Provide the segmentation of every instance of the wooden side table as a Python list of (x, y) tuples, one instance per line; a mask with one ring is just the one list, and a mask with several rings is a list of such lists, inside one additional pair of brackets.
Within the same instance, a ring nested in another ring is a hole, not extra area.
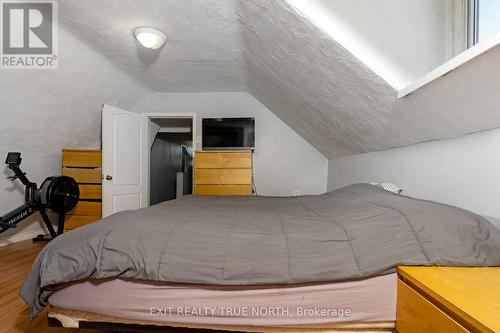
[(397, 315), (396, 326), (399, 333), (425, 333), (486, 332), (500, 332), (500, 267), (429, 267), (399, 266), (398, 271), (398, 284)]

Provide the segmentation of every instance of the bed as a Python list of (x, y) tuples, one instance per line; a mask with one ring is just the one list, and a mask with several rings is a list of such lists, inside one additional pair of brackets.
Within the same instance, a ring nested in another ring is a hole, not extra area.
[[(190, 196), (144, 209), (119, 213), (93, 224), (68, 233), (52, 241), (38, 256), (21, 290), (22, 297), (32, 309), (33, 317), (50, 302), (52, 319), (67, 326), (118, 324), (154, 328), (160, 325), (258, 331), (303, 327), (312, 330), (337, 328), (348, 329), (386, 329), (394, 326), (395, 289), (374, 287), (374, 281), (384, 280), (386, 286), (390, 286), (397, 265), (500, 266), (500, 232), (483, 217), (455, 207), (398, 195), (368, 184), (356, 184), (322, 195), (287, 198), (259, 197), (204, 197)], [(280, 304), (295, 312), (297, 307), (315, 307), (340, 310), (349, 307), (356, 309), (350, 317), (316, 316), (273, 315), (269, 317), (218, 313), (211, 316), (192, 316), (177, 312), (164, 316), (154, 316), (144, 310), (153, 307), (155, 293), (169, 305), (184, 304), (190, 309), (199, 304), (215, 304), (213, 300), (240, 310), (242, 302), (250, 308), (260, 305)], [(369, 303), (373, 293), (381, 297), (382, 304)], [(127, 306), (142, 298), (142, 303), (131, 310)], [(120, 292), (120, 286), (136, 292)], [(325, 296), (321, 301), (311, 295)], [(96, 308), (94, 304), (103, 302), (104, 306)], [(188, 297), (200, 293), (206, 297)], [(114, 296), (105, 295), (114, 290)]]

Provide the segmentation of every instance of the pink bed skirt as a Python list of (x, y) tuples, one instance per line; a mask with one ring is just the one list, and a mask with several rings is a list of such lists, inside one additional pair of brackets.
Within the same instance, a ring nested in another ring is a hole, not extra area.
[(389, 321), (395, 321), (396, 313), (396, 273), (357, 281), (286, 286), (208, 286), (175, 284), (117, 279), (99, 281), (95, 280), (73, 284), (54, 293), (48, 301), (51, 305), (62, 308), (91, 312), (125, 319), (176, 323), (267, 326), (278, 325)]

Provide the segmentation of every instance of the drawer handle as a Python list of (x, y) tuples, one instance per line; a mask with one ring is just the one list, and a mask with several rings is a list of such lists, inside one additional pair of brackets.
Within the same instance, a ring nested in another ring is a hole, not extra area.
[(110, 181), (114, 178), (112, 176), (108, 175), (106, 175), (105, 179), (106, 177), (106, 180)]

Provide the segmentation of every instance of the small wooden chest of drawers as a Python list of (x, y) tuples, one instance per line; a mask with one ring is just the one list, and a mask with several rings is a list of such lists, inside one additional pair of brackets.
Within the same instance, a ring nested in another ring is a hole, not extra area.
[(101, 219), (102, 211), (102, 191), (101, 187), (102, 181), (102, 157), (101, 150), (64, 149), (62, 161), (62, 175), (73, 177), (79, 185), (80, 193), (80, 199), (76, 207), (66, 215), (65, 224), (65, 230), (70, 230), (95, 221)]
[(252, 195), (252, 181), (253, 177), (252, 160), (252, 151), (197, 151), (194, 158), (194, 194), (201, 195)]
[(477, 332), (500, 332), (500, 267), (419, 267), (403, 266), (398, 268), (397, 313), (396, 325), (398, 333), (454, 333)]

